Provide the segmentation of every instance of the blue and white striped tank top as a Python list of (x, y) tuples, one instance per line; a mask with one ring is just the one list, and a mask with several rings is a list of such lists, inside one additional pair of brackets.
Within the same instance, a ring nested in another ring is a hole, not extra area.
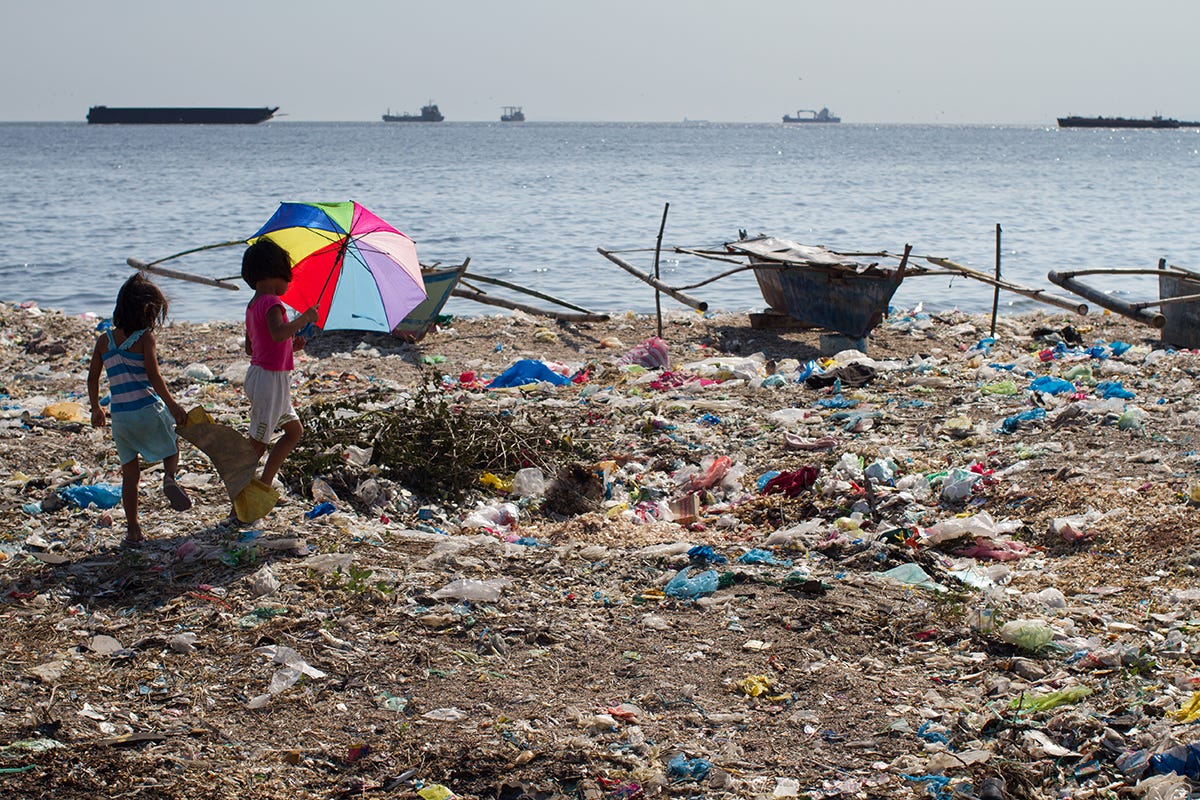
[(111, 331), (107, 332), (110, 348), (102, 357), (110, 387), (111, 399), (110, 412), (115, 414), (133, 411), (152, 405), (160, 400), (149, 384), (142, 353), (130, 352), (129, 348), (144, 334), (144, 329), (133, 332), (118, 347)]

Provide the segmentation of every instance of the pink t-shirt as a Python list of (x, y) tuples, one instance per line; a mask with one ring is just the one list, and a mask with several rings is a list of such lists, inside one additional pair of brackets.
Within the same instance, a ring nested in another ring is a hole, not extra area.
[(291, 371), (293, 367), (293, 349), (291, 337), (277, 343), (271, 335), (267, 319), (269, 310), (279, 305), (286, 321), (287, 314), (286, 308), (279, 297), (274, 295), (261, 295), (250, 303), (246, 310), (245, 321), (247, 334), (251, 347), (251, 363), (269, 371)]

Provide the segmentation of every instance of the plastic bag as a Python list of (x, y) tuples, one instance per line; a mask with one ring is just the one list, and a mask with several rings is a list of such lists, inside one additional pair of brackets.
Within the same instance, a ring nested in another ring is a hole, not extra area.
[(473, 602), (495, 602), (500, 599), (502, 589), (511, 583), (511, 579), (503, 578), (486, 580), (470, 579), (456, 580), (433, 592), (431, 596), (436, 599), (452, 599), (465, 600)]
[(108, 484), (91, 484), (70, 486), (60, 490), (60, 494), (70, 503), (80, 508), (85, 508), (92, 506), (103, 509), (113, 508), (121, 501), (121, 487)]
[(570, 383), (570, 379), (553, 371), (543, 362), (530, 359), (524, 359), (515, 363), (506, 371), (492, 380), (486, 387), (490, 389), (518, 387), (540, 382), (546, 382), (556, 385), (562, 385)]
[(709, 570), (699, 573), (693, 578), (689, 577), (690, 568), (683, 568), (668, 583), (664, 589), (664, 593), (669, 596), (686, 599), (713, 594), (719, 586), (719, 574), (713, 570)]
[(1032, 652), (1036, 652), (1050, 645), (1056, 634), (1055, 628), (1039, 620), (1019, 619), (1007, 622), (1001, 627), (1000, 634), (1001, 639), (1022, 649)]

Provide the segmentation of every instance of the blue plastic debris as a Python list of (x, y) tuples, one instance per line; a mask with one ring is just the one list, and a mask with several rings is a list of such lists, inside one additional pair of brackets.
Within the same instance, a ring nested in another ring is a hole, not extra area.
[(701, 781), (708, 775), (712, 765), (711, 761), (698, 757), (691, 760), (682, 754), (677, 754), (668, 763), (667, 768), (668, 776), (676, 780)]
[(719, 576), (715, 570), (708, 570), (700, 573), (693, 578), (689, 576), (690, 568), (684, 568), (678, 572), (664, 588), (664, 593), (668, 596), (685, 599), (692, 599), (697, 597), (714, 593), (719, 585)]
[(724, 564), (728, 562), (725, 556), (715, 553), (711, 545), (698, 545), (689, 549), (687, 554), (691, 560), (695, 562), (705, 563)]
[(1055, 395), (1074, 391), (1075, 388), (1073, 383), (1053, 376), (1040, 376), (1031, 382), (1030, 390)]
[(553, 371), (543, 362), (531, 359), (519, 360), (503, 373), (495, 378), (488, 384), (486, 388), (507, 388), (523, 386), (540, 382), (546, 382), (556, 385), (563, 385), (569, 383), (570, 379)]
[(1104, 381), (1097, 384), (1095, 388), (1096, 394), (1104, 399), (1118, 398), (1123, 399), (1131, 399), (1135, 397), (1135, 393), (1124, 388), (1121, 381)]
[(1015, 415), (1005, 418), (1001, 425), (1001, 430), (1006, 433), (1012, 433), (1019, 429), (1022, 423), (1030, 422), (1045, 419), (1046, 413), (1044, 409), (1040, 408), (1033, 408)]
[(92, 506), (103, 509), (113, 508), (121, 501), (121, 488), (115, 485), (98, 483), (98, 484), (70, 486), (60, 490), (60, 495), (70, 503), (80, 508), (85, 508)]
[(314, 519), (335, 512), (337, 507), (332, 503), (328, 502), (322, 502), (309, 511), (304, 513), (305, 519)]
[(759, 548), (753, 548), (745, 553), (736, 560), (741, 563), (751, 564), (760, 563), (783, 566), (791, 566), (792, 560), (778, 560), (773, 553), (767, 550)]

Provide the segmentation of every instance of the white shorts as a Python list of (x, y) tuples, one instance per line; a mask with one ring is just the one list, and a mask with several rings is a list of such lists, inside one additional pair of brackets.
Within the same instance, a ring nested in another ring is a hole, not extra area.
[(299, 418), (292, 406), (290, 398), (290, 371), (271, 371), (252, 364), (247, 371), (244, 383), (244, 390), (251, 405), (249, 437), (259, 442), (268, 443), (277, 429), (289, 421), (298, 421)]

